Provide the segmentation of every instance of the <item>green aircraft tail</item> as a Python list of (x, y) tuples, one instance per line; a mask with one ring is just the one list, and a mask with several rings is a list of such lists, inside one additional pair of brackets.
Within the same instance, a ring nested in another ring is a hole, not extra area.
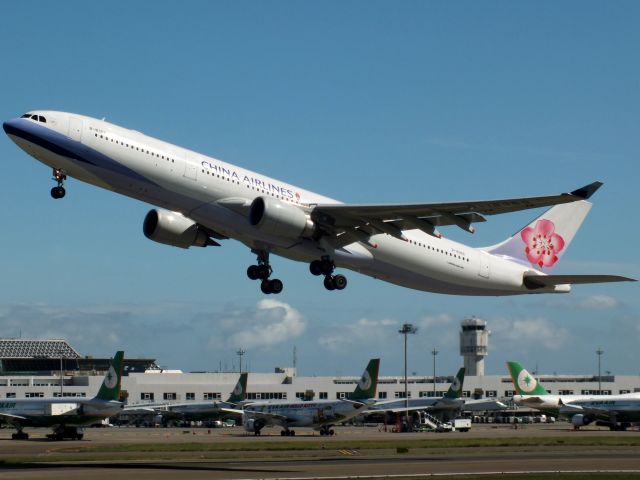
[(462, 393), (465, 374), (465, 368), (463, 367), (458, 370), (458, 371), (450, 387), (446, 393), (445, 393), (444, 397), (450, 399), (456, 399), (461, 397)]
[(237, 403), (245, 400), (247, 395), (247, 383), (248, 373), (246, 372), (242, 372), (236, 384), (227, 401), (229, 403)]
[(376, 358), (370, 360), (366, 368), (355, 389), (349, 399), (356, 400), (362, 400), (375, 398), (377, 387), (380, 358)]
[(119, 400), (121, 385), (121, 379), (123, 367), (123, 363), (124, 351), (118, 351), (113, 358), (108, 371), (105, 376), (102, 384), (95, 398), (108, 401), (113, 400)]
[(518, 395), (549, 395), (549, 393), (527, 370), (523, 368), (521, 364), (517, 362), (507, 362), (507, 367), (511, 376), (513, 384)]

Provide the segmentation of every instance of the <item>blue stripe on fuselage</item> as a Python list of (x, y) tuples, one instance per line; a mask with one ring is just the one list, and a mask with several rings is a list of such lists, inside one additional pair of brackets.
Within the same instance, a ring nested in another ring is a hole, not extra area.
[(3, 127), (6, 133), (23, 139), (39, 146), (54, 153), (83, 163), (115, 172), (141, 182), (158, 186), (154, 182), (100, 152), (55, 131), (26, 119), (22, 118), (3, 123)]

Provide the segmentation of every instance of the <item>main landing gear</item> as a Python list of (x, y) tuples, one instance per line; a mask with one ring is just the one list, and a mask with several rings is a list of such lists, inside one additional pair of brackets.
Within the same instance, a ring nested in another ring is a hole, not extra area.
[(47, 439), (60, 441), (68, 438), (69, 439), (82, 440), (83, 436), (83, 429), (78, 427), (59, 426), (59, 427), (55, 429), (53, 433), (47, 435)]
[(309, 268), (311, 273), (316, 276), (324, 275), (324, 285), (326, 289), (331, 291), (336, 290), (343, 290), (347, 285), (347, 278), (343, 275), (339, 274), (337, 275), (333, 275), (333, 271), (335, 270), (335, 264), (329, 257), (325, 256), (318, 260), (311, 261)]
[(335, 431), (329, 427), (328, 426), (326, 427), (322, 427), (319, 432), (321, 436), (333, 436), (335, 433)]
[(283, 284), (281, 280), (277, 279), (269, 279), (269, 278), (273, 272), (273, 270), (269, 263), (269, 252), (262, 250), (254, 250), (253, 252), (257, 254), (257, 265), (251, 265), (247, 270), (247, 276), (252, 280), (261, 280), (261, 284), (260, 287), (262, 292), (266, 294), (278, 294), (282, 292), (283, 288)]
[(22, 427), (17, 427), (17, 432), (12, 434), (12, 440), (28, 440), (29, 436), (27, 433), (23, 432), (23, 431)]
[(63, 170), (54, 167), (53, 172), (53, 179), (57, 182), (57, 186), (51, 189), (51, 194), (52, 198), (57, 199), (63, 198), (66, 193), (65, 189), (63, 185), (67, 177)]
[(280, 432), (281, 436), (295, 436), (295, 430), (283, 430)]

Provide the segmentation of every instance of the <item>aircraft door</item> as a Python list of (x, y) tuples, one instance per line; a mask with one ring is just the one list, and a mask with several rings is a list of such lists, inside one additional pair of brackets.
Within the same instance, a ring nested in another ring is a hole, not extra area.
[(185, 152), (184, 156), (185, 162), (185, 168), (183, 176), (186, 178), (196, 181), (197, 179), (197, 165), (193, 159)]
[(69, 137), (76, 141), (81, 141), (82, 137), (83, 123), (81, 119), (77, 117), (70, 117), (69, 122)]
[(490, 259), (489, 254), (483, 251), (479, 251), (480, 259), (480, 269), (478, 274), (480, 277), (487, 278), (487, 280), (490, 276), (490, 272), (489, 263)]

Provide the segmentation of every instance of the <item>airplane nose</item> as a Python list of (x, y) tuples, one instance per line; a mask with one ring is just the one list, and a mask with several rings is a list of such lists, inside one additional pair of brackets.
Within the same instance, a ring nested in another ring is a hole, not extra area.
[(19, 125), (20, 123), (20, 119), (18, 118), (14, 118), (3, 122), (3, 128), (6, 134), (10, 134), (17, 135), (22, 130)]

